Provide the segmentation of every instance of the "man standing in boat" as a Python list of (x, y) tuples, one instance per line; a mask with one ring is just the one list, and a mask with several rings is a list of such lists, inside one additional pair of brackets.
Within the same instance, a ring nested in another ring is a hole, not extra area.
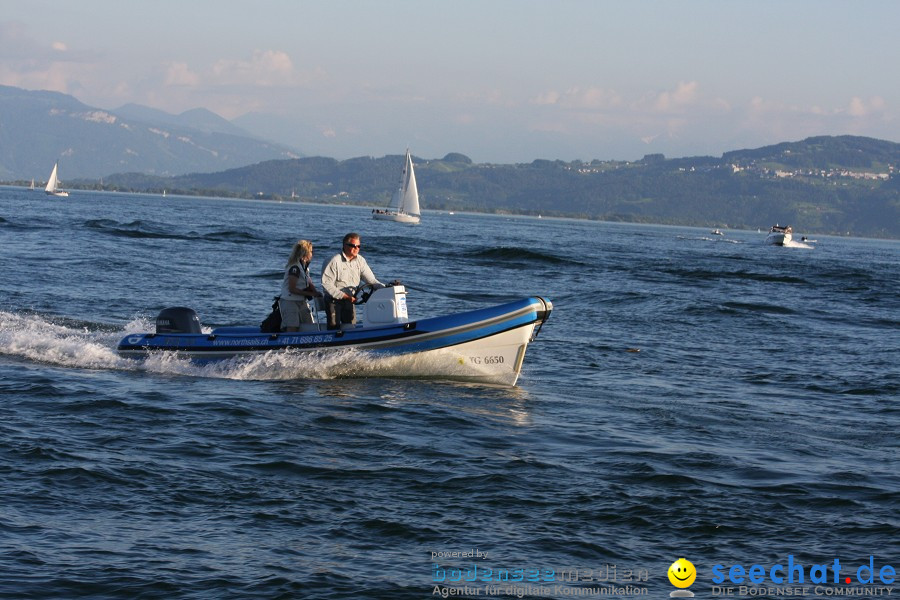
[(360, 254), (360, 237), (358, 233), (352, 232), (345, 235), (342, 242), (342, 250), (333, 257), (324, 265), (322, 273), (322, 285), (325, 295), (324, 299), (328, 329), (337, 329), (343, 324), (355, 324), (355, 293), (361, 281), (372, 285), (377, 289), (385, 287), (375, 276), (365, 260)]

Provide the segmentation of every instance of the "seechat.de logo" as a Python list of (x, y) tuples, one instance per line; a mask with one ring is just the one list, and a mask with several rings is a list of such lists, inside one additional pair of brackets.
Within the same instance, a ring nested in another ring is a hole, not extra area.
[(678, 589), (671, 592), (669, 597), (693, 597), (694, 595), (690, 590), (686, 589), (694, 583), (697, 575), (697, 571), (694, 565), (689, 561), (682, 557), (672, 563), (667, 572), (670, 582)]
[(795, 560), (793, 555), (788, 555), (786, 560), (773, 565), (754, 564), (746, 568), (740, 564), (734, 564), (728, 567), (722, 564), (712, 565), (712, 582), (717, 585), (722, 583), (764, 585), (770, 582), (776, 585), (801, 583), (863, 585), (878, 584), (889, 585), (894, 583), (896, 578), (896, 570), (890, 563), (879, 567), (876, 563), (874, 555), (870, 555), (869, 561), (858, 566), (853, 565), (845, 569), (837, 557), (828, 563), (814, 564), (808, 568), (803, 564)]

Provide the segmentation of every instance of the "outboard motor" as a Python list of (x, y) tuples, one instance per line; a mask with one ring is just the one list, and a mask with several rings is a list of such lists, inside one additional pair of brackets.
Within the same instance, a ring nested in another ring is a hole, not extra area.
[(158, 315), (156, 319), (156, 334), (175, 333), (201, 333), (201, 326), (199, 318), (196, 312), (192, 309), (185, 307), (170, 307), (162, 310)]

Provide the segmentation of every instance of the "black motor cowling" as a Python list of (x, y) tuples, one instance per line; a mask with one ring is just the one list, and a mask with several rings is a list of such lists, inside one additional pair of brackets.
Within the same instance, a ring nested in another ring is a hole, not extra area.
[(156, 334), (171, 333), (201, 333), (201, 326), (199, 318), (196, 312), (192, 309), (184, 307), (169, 307), (161, 311), (156, 318)]

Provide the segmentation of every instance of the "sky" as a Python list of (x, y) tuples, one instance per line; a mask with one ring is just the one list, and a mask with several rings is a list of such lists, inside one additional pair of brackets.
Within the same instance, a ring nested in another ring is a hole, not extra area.
[(449, 0), (0, 0), (0, 85), (64, 92), (91, 106), (111, 110), (132, 102), (175, 114), (203, 107), (249, 130), (308, 154), (339, 158), (402, 154), (408, 146), (417, 157), (436, 158), (458, 151), (476, 162), (517, 163), (535, 160), (634, 160), (655, 152), (674, 157), (712, 155), (819, 135), (859, 135), (900, 142), (899, 2), (891, 0)]

